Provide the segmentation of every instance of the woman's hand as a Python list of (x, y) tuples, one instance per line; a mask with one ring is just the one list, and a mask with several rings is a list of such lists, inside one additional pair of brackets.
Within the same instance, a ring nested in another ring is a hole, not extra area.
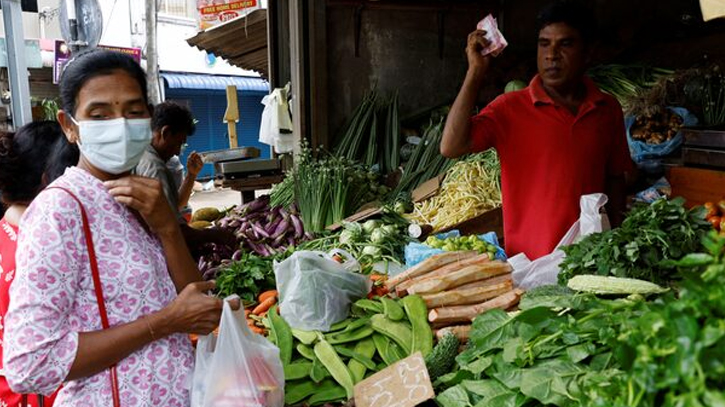
[[(192, 283), (185, 287), (175, 300), (157, 314), (155, 323), (162, 326), (161, 330), (164, 334), (181, 333), (189, 333), (205, 335), (210, 333), (219, 325), (223, 304), (223, 300), (206, 293), (215, 288), (215, 281)], [(233, 309), (237, 310), (240, 306), (240, 302), (236, 300), (230, 303)]]
[(187, 170), (189, 174), (196, 178), (201, 171), (203, 167), (204, 163), (200, 155), (194, 150), (187, 158)]
[(160, 182), (156, 179), (132, 175), (114, 180), (105, 181), (104, 184), (116, 201), (125, 205), (137, 211), (143, 218), (152, 230), (158, 235), (163, 235), (169, 232), (175, 232), (178, 228), (177, 221), (173, 213), (164, 193)]

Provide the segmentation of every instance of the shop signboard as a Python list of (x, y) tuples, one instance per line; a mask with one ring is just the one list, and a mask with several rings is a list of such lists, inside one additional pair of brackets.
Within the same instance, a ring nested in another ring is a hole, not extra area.
[(246, 14), (256, 9), (262, 8), (259, 0), (197, 0), (197, 6), (199, 22), (199, 29), (202, 31), (208, 29)]
[[(58, 85), (63, 68), (71, 57), (71, 50), (63, 40), (56, 40), (54, 50), (53, 79), (54, 84)], [(98, 48), (124, 53), (132, 56), (135, 61), (140, 64), (141, 60), (141, 48), (133, 48), (113, 46), (99, 45)]]

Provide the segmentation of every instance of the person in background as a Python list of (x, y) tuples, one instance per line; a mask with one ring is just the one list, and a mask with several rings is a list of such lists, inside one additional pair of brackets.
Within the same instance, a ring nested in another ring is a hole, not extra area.
[[(190, 222), (192, 213), (192, 209), (189, 205), (189, 200), (192, 194), (194, 185), (198, 176), (202, 169), (204, 164), (200, 155), (194, 151), (187, 158), (186, 174), (184, 174), (184, 167), (180, 160), (178, 155), (174, 155), (166, 164), (167, 169), (171, 172), (176, 186), (178, 190), (179, 198), (178, 209), (186, 221)], [(182, 154), (187, 144), (182, 145), (181, 154)]]
[[(50, 394), (62, 384), (54, 406), (112, 406), (116, 394), (122, 407), (182, 407), (190, 404), (189, 386), (194, 360), (189, 334), (209, 334), (219, 323), (223, 301), (206, 293), (215, 288), (214, 281), (200, 282), (200, 274), (184, 243), (183, 237), (158, 180), (130, 175), (151, 139), (150, 118), (145, 71), (128, 55), (95, 48), (75, 56), (65, 67), (60, 82), (62, 109), (56, 115), (68, 141), (77, 145), (81, 154), (77, 166), (68, 169), (34, 199), (24, 215), (19, 232), (16, 275), (10, 290), (10, 303), (5, 322), (4, 372), (11, 388), (16, 392)], [(103, 330), (100, 303), (104, 303), (109, 327)], [(101, 291), (95, 292), (93, 264), (96, 263)], [(82, 210), (87, 214), (90, 237), (86, 239)], [(95, 257), (89, 255), (90, 246), (95, 248)], [(118, 373), (113, 381), (111, 366)]]
[(192, 251), (209, 242), (231, 245), (236, 245), (236, 239), (233, 234), (222, 229), (212, 228), (197, 230), (189, 227), (181, 212), (180, 191), (190, 196), (196, 176), (201, 169), (200, 157), (190, 158), (191, 164), (188, 176), (179, 188), (176, 184), (174, 174), (167, 166), (168, 162), (172, 157), (180, 155), (182, 146), (186, 144), (187, 137), (193, 134), (195, 130), (195, 126), (192, 114), (188, 108), (172, 101), (166, 101), (155, 106), (151, 123), (152, 135), (151, 143), (144, 152), (139, 163), (134, 170), (137, 175), (156, 179), (160, 181), (169, 204), (176, 216), (187, 244)]
[(537, 62), (538, 72), (526, 89), (500, 95), (475, 116), (471, 115), (479, 90), (487, 77), (491, 58), (480, 53), (489, 43), (483, 31), (478, 30), (469, 34), (466, 50), (469, 67), (462, 87), (450, 111), (445, 125), (441, 147), (442, 154), (447, 157), (456, 157), (473, 152), (480, 152), (492, 147), (496, 149), (501, 161), (504, 235), (507, 254), (513, 255), (523, 252), (532, 260), (550, 253), (580, 215), (580, 196), (593, 193), (606, 193), (609, 198), (607, 212), (614, 226), (621, 222), (625, 208), (625, 175), (633, 170), (625, 133), (622, 109), (616, 99), (600, 91), (591, 79), (585, 76), (596, 28), (593, 14), (580, 3), (561, 1), (545, 7), (539, 15)]
[[(0, 221), (0, 345), (4, 337), (5, 316), (9, 305), (9, 290), (16, 273), (15, 260), (18, 230), (21, 218), (30, 203), (48, 182), (56, 178), (57, 174), (47, 174), (46, 167), (50, 163), (56, 149), (60, 146), (59, 141), (65, 142), (61, 128), (56, 121), (43, 121), (26, 124), (15, 132), (0, 133), (0, 187), (4, 192), (2, 198), (3, 204), (7, 206), (7, 211)], [(38, 406), (40, 396), (17, 394), (11, 390), (4, 375), (0, 375), (0, 406)], [(71, 166), (78, 162), (71, 157), (57, 163)], [(51, 406), (54, 396), (45, 398), (44, 406)], [(0, 346), (0, 357), (4, 349)]]

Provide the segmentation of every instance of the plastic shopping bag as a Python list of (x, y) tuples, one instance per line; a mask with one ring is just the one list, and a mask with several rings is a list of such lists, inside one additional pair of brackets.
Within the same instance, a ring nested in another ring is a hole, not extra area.
[(282, 363), (279, 357), (279, 349), (262, 336), (251, 332), (247, 326), (243, 310), (233, 311), (227, 301), (238, 296), (232, 296), (225, 299), (220, 324), (218, 338), (213, 334), (200, 337), (197, 343), (195, 368), (192, 380), (191, 399), (191, 407), (234, 407), (238, 406), (259, 407), (282, 407), (284, 403), (284, 375)]
[[(338, 249), (328, 254), (320, 252), (306, 251), (298, 251), (282, 262), (273, 264), (279, 294), (281, 314), (291, 327), (303, 330), (319, 330), (325, 332), (329, 330), (331, 325), (347, 318), (351, 302), (364, 297), (369, 293), (372, 283), (367, 276), (359, 274), (360, 266), (352, 256)], [(342, 265), (331, 258), (336, 253), (349, 260)]]
[(577, 242), (589, 234), (602, 232), (610, 229), (610, 224), (607, 215), (600, 212), (608, 200), (606, 194), (596, 194), (585, 195), (580, 198), (580, 218), (576, 221), (551, 253), (533, 261), (529, 260), (526, 255), (522, 253), (510, 258), (509, 262), (514, 270), (512, 275), (516, 286), (527, 289), (543, 285), (556, 284), (559, 271), (559, 266), (565, 256), (564, 252), (558, 248)]

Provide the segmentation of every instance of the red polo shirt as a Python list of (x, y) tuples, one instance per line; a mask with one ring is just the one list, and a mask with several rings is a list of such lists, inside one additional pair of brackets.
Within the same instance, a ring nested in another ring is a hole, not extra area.
[(621, 176), (633, 167), (628, 149), (621, 106), (614, 98), (601, 92), (589, 78), (585, 78), (587, 94), (576, 116), (565, 107), (555, 104), (543, 88), (541, 80), (538, 74), (525, 89), (499, 96), (471, 120), (472, 149), (477, 152), (493, 147), (497, 150), (501, 160), (504, 233), (507, 254), (513, 255), (523, 252), (532, 260), (550, 253), (579, 216), (579, 200), (582, 195), (605, 191), (605, 182), (608, 176)]

